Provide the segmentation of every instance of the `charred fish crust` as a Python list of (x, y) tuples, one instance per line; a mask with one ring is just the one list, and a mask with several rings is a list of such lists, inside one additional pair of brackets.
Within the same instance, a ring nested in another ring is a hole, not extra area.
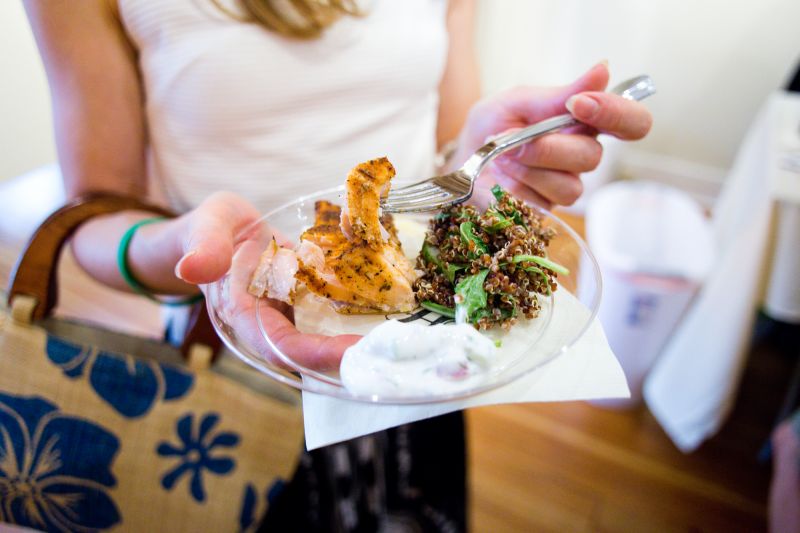
[(301, 243), (295, 251), (299, 264), (291, 280), (306, 286), (311, 293), (328, 299), (329, 306), (340, 313), (406, 312), (415, 309), (416, 303), (411, 285), (417, 275), (403, 253), (391, 215), (383, 214), (380, 209), (380, 197), (388, 192), (390, 181), (394, 175), (394, 167), (383, 156), (358, 165), (348, 174), (346, 186), (347, 210), (322, 199), (314, 203), (315, 224), (300, 236)]
[(338, 225), (342, 212), (341, 207), (325, 200), (319, 200), (315, 202), (315, 225), (325, 224)]

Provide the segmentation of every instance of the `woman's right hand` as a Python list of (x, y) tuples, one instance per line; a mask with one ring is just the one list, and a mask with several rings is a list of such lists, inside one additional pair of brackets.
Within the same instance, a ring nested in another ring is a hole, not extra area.
[[(211, 196), (199, 206), (175, 221), (183, 230), (180, 240), (182, 256), (175, 266), (175, 275), (185, 282), (197, 285), (207, 294), (206, 284), (215, 282), (230, 271), (230, 284), (223, 289), (226, 293), (222, 303), (224, 308), (219, 310), (233, 326), (239, 335), (272, 363), (281, 366), (287, 366), (274, 353), (261, 334), (256, 319), (257, 298), (246, 291), (263, 250), (274, 236), (282, 246), (292, 245), (265, 224), (252, 224), (260, 218), (259, 212), (246, 200), (232, 193), (220, 192)], [(265, 300), (260, 309), (260, 320), (274, 344), (284, 353), (303, 366), (322, 371), (338, 368), (344, 350), (358, 340), (359, 336), (343, 335), (333, 337), (300, 333), (294, 326), (292, 308), (285, 303), (273, 300)]]

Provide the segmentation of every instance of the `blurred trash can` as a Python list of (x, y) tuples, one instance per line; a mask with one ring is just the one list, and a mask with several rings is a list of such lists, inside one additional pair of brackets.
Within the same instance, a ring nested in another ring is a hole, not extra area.
[(599, 264), (603, 279), (603, 293), (598, 315), (611, 347), (625, 372), (631, 392), (631, 398), (624, 400), (603, 400), (592, 403), (617, 408), (633, 407), (641, 403), (643, 382), (661, 350), (712, 267), (714, 259), (714, 243), (710, 223), (699, 204), (684, 192), (661, 184), (642, 181), (621, 181), (602, 186), (592, 197), (586, 210), (586, 230), (587, 242)]

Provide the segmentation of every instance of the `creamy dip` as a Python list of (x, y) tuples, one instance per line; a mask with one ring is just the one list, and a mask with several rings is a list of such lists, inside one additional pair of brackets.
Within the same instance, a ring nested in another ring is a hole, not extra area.
[(445, 324), (432, 326), (419, 323), (403, 323), (396, 320), (390, 320), (378, 326), (346, 351), (341, 362), (340, 373), (343, 384), (353, 393), (362, 395), (417, 396), (429, 394), (444, 394), (474, 387), (486, 380), (488, 370), (497, 352), (494, 342), (467, 324)]

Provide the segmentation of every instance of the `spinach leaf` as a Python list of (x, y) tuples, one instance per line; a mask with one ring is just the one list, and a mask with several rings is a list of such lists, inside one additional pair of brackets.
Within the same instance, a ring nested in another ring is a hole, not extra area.
[(491, 189), (491, 191), (497, 201), (499, 201), (505, 196), (506, 192), (498, 185), (494, 185)]
[[(510, 212), (504, 213), (506, 217), (510, 218), (515, 224), (523, 226), (527, 229), (527, 225), (524, 220), (521, 213), (515, 209)], [(495, 198), (498, 202), (502, 200), (507, 193), (498, 185), (492, 187), (491, 191)], [(497, 211), (499, 212), (499, 208)]]
[(460, 301), (456, 305), (456, 310), (462, 306), (465, 310), (468, 322), (473, 322), (477, 312), (487, 307), (487, 294), (483, 286), (485, 280), (490, 270), (485, 269), (476, 274), (464, 277), (457, 285), (454, 292)]
[(437, 313), (443, 316), (450, 318), (455, 318), (455, 310), (451, 308), (445, 306), (432, 301), (423, 301), (420, 305), (424, 308)]
[(513, 224), (513, 220), (507, 217), (501, 212), (495, 209), (491, 208), (487, 210), (487, 214), (492, 215), (498, 221), (491, 225), (484, 228), (488, 232), (492, 234)]
[(426, 241), (423, 245), (421, 252), (426, 262), (436, 264), (441, 270), (441, 262), (439, 258), (439, 249), (436, 247), (431, 245)]
[[(482, 318), (487, 317), (493, 319), (495, 316), (493, 311), (490, 307), (486, 307), (475, 312), (475, 314), (471, 318), (472, 323), (478, 322)], [(516, 303), (514, 301), (512, 309), (504, 308), (499, 309), (499, 318), (504, 319), (515, 317), (518, 315), (518, 308)]]
[(448, 263), (446, 267), (444, 268), (444, 272), (445, 276), (452, 285), (454, 283), (455, 277), (458, 271), (463, 269), (467, 267), (467, 265), (458, 264), (452, 263)]
[(444, 274), (448, 281), (452, 284), (458, 271), (466, 267), (468, 265), (465, 265), (450, 263), (446, 265), (441, 261), (439, 249), (425, 242), (421, 252), (425, 260), (429, 263), (436, 265), (439, 271)]
[(519, 211), (515, 210), (514, 210), (512, 214), (512, 217), (514, 221), (517, 225), (520, 225), (527, 229), (528, 229), (528, 227), (523, 218), (521, 213)]
[(569, 275), (569, 270), (565, 267), (544, 257), (533, 255), (524, 254), (522, 255), (513, 256), (513, 263), (526, 262), (532, 262), (560, 274), (565, 275)]
[(471, 222), (464, 222), (460, 224), (459, 229), (462, 241), (468, 246), (470, 241), (475, 242), (475, 251), (480, 250), (481, 254), (475, 253), (476, 256), (480, 255), (483, 253), (488, 253), (488, 247), (482, 240), (475, 235), (474, 230), (474, 224)]

